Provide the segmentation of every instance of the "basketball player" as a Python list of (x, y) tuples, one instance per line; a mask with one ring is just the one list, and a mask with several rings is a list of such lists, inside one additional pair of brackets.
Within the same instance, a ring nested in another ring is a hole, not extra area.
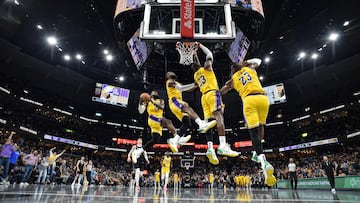
[[(172, 142), (168, 141), (169, 146), (172, 152), (178, 152), (178, 147), (177, 149), (178, 141), (180, 138), (176, 131), (176, 130), (171, 121), (163, 116), (163, 112), (165, 105), (164, 100), (160, 99), (159, 95), (157, 91), (151, 91), (151, 97), (150, 101), (144, 101), (140, 98), (138, 109), (139, 113), (142, 114), (147, 110), (148, 116), (148, 124), (151, 130), (152, 139), (147, 142), (144, 146), (144, 151), (151, 147), (156, 143), (159, 143), (160, 139), (162, 135), (162, 127), (166, 127), (169, 131), (175, 138), (170, 141)], [(136, 157), (143, 151), (141, 149), (134, 151), (135, 158), (134, 158), (133, 162), (136, 161)], [(190, 140), (187, 138), (183, 138), (183, 140)]]
[(164, 185), (163, 188), (165, 192), (167, 190), (167, 186), (169, 178), (171, 162), (171, 157), (169, 156), (169, 152), (165, 152), (165, 154), (162, 158), (160, 162), (162, 167), (161, 170), (161, 180)]
[(209, 178), (209, 189), (212, 190), (213, 189), (214, 179), (214, 174), (211, 172), (210, 171)]
[(265, 154), (263, 153), (263, 149), (261, 139), (261, 134), (263, 134), (267, 116), (269, 108), (269, 101), (264, 91), (258, 78), (257, 73), (255, 69), (259, 67), (261, 63), (261, 60), (256, 58), (248, 60), (243, 63), (244, 67), (237, 63), (232, 65), (232, 78), (226, 82), (225, 86), (220, 90), (221, 94), (225, 94), (232, 89), (235, 89), (239, 94), (243, 102), (243, 111), (245, 120), (252, 142), (255, 151), (253, 159), (257, 162), (260, 162), (265, 178), (265, 182), (267, 186), (272, 186), (276, 183), (276, 179), (273, 174), (274, 170), (273, 166), (268, 162), (266, 160)]
[[(206, 47), (200, 43), (196, 42), (200, 48), (206, 55), (206, 59), (203, 67), (201, 67), (199, 60), (196, 54), (194, 56), (196, 62), (191, 65), (194, 72), (194, 79), (196, 84), (199, 88), (202, 94), (201, 101), (202, 106), (204, 115), (204, 119), (208, 120), (211, 119), (215, 119), (216, 121), (219, 138), (220, 145), (217, 151), (218, 154), (233, 157), (239, 156), (238, 152), (231, 150), (230, 145), (226, 143), (225, 128), (223, 118), (223, 105), (216, 77), (212, 67), (213, 60), (213, 56), (210, 50)], [(210, 163), (215, 165), (219, 163), (219, 161), (213, 148), (213, 140), (212, 133), (211, 131), (205, 135), (208, 143), (208, 149), (206, 153)]]
[(178, 189), (179, 187), (179, 179), (178, 174), (176, 171), (173, 176), (174, 189)]
[(160, 173), (158, 169), (157, 170), (154, 175), (155, 183), (154, 184), (155, 188), (158, 188), (156, 187), (161, 188), (160, 181)]
[[(296, 168), (296, 164), (294, 163), (294, 159), (292, 158), (289, 159), (288, 169), (291, 185), (292, 190), (297, 190), (297, 179)], [(294, 188), (294, 184), (295, 182), (295, 186)]]
[[(204, 133), (216, 126), (216, 121), (207, 122), (200, 119), (198, 115), (187, 103), (182, 100), (182, 92), (191, 90), (195, 88), (195, 84), (183, 85), (176, 81), (177, 75), (173, 72), (166, 72), (166, 87), (168, 98), (169, 106), (172, 113), (176, 116), (178, 120), (182, 122), (182, 124), (179, 131), (179, 135), (185, 139), (179, 139), (179, 144), (182, 145), (188, 141), (192, 136), (185, 136), (186, 132), (191, 126), (191, 122), (190, 118), (194, 120), (199, 126), (199, 131)], [(172, 138), (168, 140), (175, 143), (177, 142), (176, 138)]]
[(78, 180), (77, 186), (81, 186), (81, 182), (84, 176), (83, 175), (85, 163), (85, 157), (82, 156), (80, 160), (77, 161), (76, 168), (76, 175), (71, 185), (71, 186), (75, 186), (76, 181)]
[[(144, 169), (141, 161), (136, 161), (137, 162), (133, 164), (133, 167), (135, 171), (135, 187), (137, 191), (140, 190), (139, 180), (141, 175), (141, 171)], [(131, 162), (131, 156), (135, 150), (142, 148), (142, 139), (140, 138), (137, 139), (137, 144), (133, 146), (128, 154), (127, 162)], [(150, 163), (147, 156), (147, 152), (143, 150), (142, 149), (142, 154), (145, 160), (148, 165)], [(139, 159), (141, 160), (142, 158), (140, 154), (140, 156), (136, 158), (139, 160)]]

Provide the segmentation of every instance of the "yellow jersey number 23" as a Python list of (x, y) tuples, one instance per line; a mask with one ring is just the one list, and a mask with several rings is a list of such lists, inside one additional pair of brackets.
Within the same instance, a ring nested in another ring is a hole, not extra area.
[(247, 83), (252, 81), (252, 77), (251, 76), (248, 72), (244, 72), (239, 79), (243, 86), (245, 86)]

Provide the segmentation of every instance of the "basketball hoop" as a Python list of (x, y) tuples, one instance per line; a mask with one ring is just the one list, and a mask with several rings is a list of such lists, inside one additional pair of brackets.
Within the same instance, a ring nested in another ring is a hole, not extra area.
[(185, 65), (190, 65), (192, 62), (193, 64), (193, 56), (196, 52), (198, 49), (198, 43), (194, 42), (181, 42), (179, 40), (176, 44), (176, 49), (179, 53), (180, 55), (180, 59), (179, 63)]
[(190, 163), (186, 162), (184, 166), (186, 170), (189, 170), (190, 166)]

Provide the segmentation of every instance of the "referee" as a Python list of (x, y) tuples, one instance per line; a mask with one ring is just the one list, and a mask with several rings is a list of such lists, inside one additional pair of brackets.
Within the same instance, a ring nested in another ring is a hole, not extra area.
[(335, 196), (336, 192), (335, 188), (334, 171), (334, 165), (330, 162), (329, 161), (327, 156), (324, 156), (323, 159), (322, 170), (323, 168), (323, 175), (326, 175), (328, 179), (331, 186), (331, 191)]
[[(295, 159), (291, 158), (289, 160), (288, 168), (289, 176), (291, 184), (292, 191), (293, 189), (297, 190), (297, 180), (296, 167), (296, 163), (295, 165), (294, 160)], [(295, 186), (294, 188), (294, 184), (295, 182)]]

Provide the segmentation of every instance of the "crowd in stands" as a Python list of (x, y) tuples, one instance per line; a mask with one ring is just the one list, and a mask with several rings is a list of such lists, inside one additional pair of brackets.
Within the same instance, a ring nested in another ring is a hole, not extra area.
[[(58, 149), (53, 147), (48, 148), (55, 143), (41, 143), (29, 142), (20, 135), (12, 134), (8, 130), (1, 128), (1, 164), (0, 168), (3, 180), (0, 184), (19, 184), (23, 185), (32, 184), (66, 184), (79, 185), (83, 184), (90, 185), (129, 186), (134, 176), (131, 164), (126, 162), (126, 159), (115, 155), (105, 157), (101, 155), (91, 154), (87, 153), (86, 158), (81, 154), (66, 150)], [(180, 185), (187, 185), (191, 187), (208, 187), (209, 183), (209, 173), (213, 173), (215, 179), (214, 184), (214, 188), (235, 187), (235, 176), (241, 175), (243, 176), (247, 175), (251, 177), (252, 183), (252, 187), (264, 187), (264, 179), (260, 170), (255, 163), (251, 162), (249, 157), (243, 156), (236, 158), (223, 159), (221, 165), (215, 166), (208, 163), (205, 157), (200, 156), (195, 158), (195, 168), (185, 169), (180, 167), (179, 163), (179, 159), (174, 159), (173, 163), (171, 176), (176, 171), (179, 175)], [(332, 161), (336, 168), (336, 176), (356, 175), (360, 175), (360, 162), (359, 145), (352, 148), (348, 147), (343, 151), (332, 154), (327, 154)], [(321, 169), (321, 155), (312, 154), (304, 157), (295, 157), (297, 168), (297, 173), (299, 178), (310, 178), (323, 177), (324, 175)], [(154, 173), (156, 169), (160, 169), (160, 160), (161, 155), (150, 156), (150, 165), (145, 166), (147, 172), (141, 178), (141, 186), (146, 187), (150, 187), (154, 185)], [(288, 178), (287, 166), (289, 156), (283, 154), (269, 160), (276, 166), (276, 175), (279, 180)], [(9, 159), (9, 168), (8, 173), (4, 173), (6, 166), (3, 159), (6, 155), (3, 150), (10, 145), (13, 147)], [(173, 183), (170, 177), (169, 187), (171, 187)]]

